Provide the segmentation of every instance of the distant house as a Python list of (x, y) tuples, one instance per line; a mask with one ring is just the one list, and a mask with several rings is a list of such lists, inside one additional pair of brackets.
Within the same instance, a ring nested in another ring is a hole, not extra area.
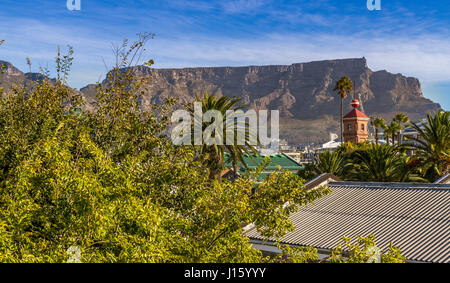
[(316, 148), (316, 151), (320, 153), (323, 152), (328, 151), (332, 152), (338, 148), (342, 143), (339, 141), (335, 141), (338, 139), (338, 135), (334, 134), (335, 133), (330, 133), (330, 141), (327, 142), (321, 145), (320, 147)]
[(320, 149), (319, 147), (318, 150), (319, 152), (323, 152), (328, 151), (332, 152), (338, 148), (342, 143), (337, 141), (331, 140), (321, 145)]
[[(298, 170), (303, 169), (302, 165), (297, 162), (285, 154), (258, 155), (252, 155), (244, 154), (244, 158), (243, 158), (247, 165), (248, 169), (253, 170), (259, 167), (263, 162), (266, 156), (270, 156), (270, 163), (258, 177), (258, 180), (263, 180), (269, 175), (280, 168), (284, 170), (288, 170), (294, 172), (292, 173), (297, 173)], [(229, 157), (229, 154), (225, 154), (225, 165), (228, 169), (224, 171), (224, 176), (229, 179), (231, 179), (232, 173), (233, 165)], [(239, 162), (238, 165), (238, 175), (243, 175), (247, 170), (244, 165)]]
[[(342, 243), (342, 235), (355, 239), (357, 235), (367, 236), (373, 233), (376, 237), (375, 242), (380, 249), (387, 250), (390, 242), (399, 247), (409, 262), (450, 263), (450, 185), (436, 184), (336, 182), (331, 180), (329, 175), (310, 181), (310, 189), (327, 183), (332, 193), (319, 199), (307, 207), (300, 207), (298, 212), (292, 214), (290, 218), (295, 227), (295, 231), (286, 234), (281, 240), (281, 244), (287, 244), (293, 246), (311, 246), (317, 248), (320, 258), (326, 258), (329, 254), (331, 249)], [(274, 243), (274, 239), (265, 240), (250, 224), (246, 229), (245, 235), (249, 237), (254, 247), (266, 253), (276, 253), (280, 252)]]

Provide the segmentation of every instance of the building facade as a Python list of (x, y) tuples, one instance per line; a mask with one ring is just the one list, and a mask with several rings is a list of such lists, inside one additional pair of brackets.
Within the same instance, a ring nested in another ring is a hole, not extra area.
[(359, 106), (359, 100), (354, 99), (351, 104), (354, 109), (348, 113), (343, 117), (343, 134), (344, 142), (358, 143), (367, 141), (369, 133), (368, 132), (368, 125), (370, 118), (356, 108)]

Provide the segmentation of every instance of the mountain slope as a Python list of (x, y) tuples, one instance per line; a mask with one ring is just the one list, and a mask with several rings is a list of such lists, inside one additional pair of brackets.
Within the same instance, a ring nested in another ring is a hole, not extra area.
[[(365, 113), (369, 115), (379, 115), (389, 121), (397, 112), (404, 112), (413, 120), (423, 118), (427, 112), (440, 109), (440, 105), (431, 101), (423, 96), (420, 83), (418, 79), (388, 72), (384, 70), (375, 72), (369, 69), (365, 58), (330, 60), (285, 65), (233, 67), (211, 67), (172, 69), (156, 69), (143, 66), (134, 67), (138, 76), (151, 77), (143, 102), (145, 104), (161, 103), (165, 97), (178, 97), (180, 104), (190, 102), (197, 95), (201, 95), (205, 92), (221, 95), (242, 97), (244, 103), (249, 104), (250, 108), (257, 109), (280, 110), (281, 122), (280, 129), (281, 137), (295, 143), (310, 141), (322, 141), (328, 139), (329, 132), (338, 133), (338, 120), (340, 109), (340, 98), (333, 89), (337, 80), (343, 76), (349, 76), (356, 84), (356, 92), (360, 94)], [(0, 61), (4, 71), (0, 79), (0, 87), (7, 89), (14, 83), (28, 83), (30, 76), (35, 80), (39, 74), (25, 74), (9, 63)], [(79, 90), (86, 96), (88, 102), (95, 98), (95, 85), (89, 85)], [(350, 111), (350, 102), (353, 97), (348, 97), (344, 102), (344, 112)]]
[[(384, 70), (375, 72), (369, 69), (365, 58), (352, 59), (330, 60), (294, 64), (287, 66), (278, 65), (268, 66), (224, 67), (214, 67), (171, 69), (155, 69), (142, 66), (134, 67), (138, 76), (151, 76), (151, 81), (143, 102), (148, 104), (159, 103), (167, 96), (177, 97), (181, 103), (188, 102), (197, 94), (201, 95), (206, 91), (217, 95), (236, 96), (241, 97), (245, 103), (254, 109), (280, 110), (282, 121), (281, 132), (283, 137), (293, 142), (304, 142), (311, 138), (321, 140), (327, 138), (330, 131), (338, 132), (338, 119), (340, 111), (340, 98), (333, 89), (337, 80), (343, 76), (348, 76), (356, 82), (356, 92), (361, 95), (362, 104), (367, 115), (380, 115), (389, 120), (398, 112), (405, 112), (412, 120), (423, 118), (426, 112), (440, 109), (440, 105), (433, 102), (423, 96), (420, 83), (418, 79), (388, 72)], [(80, 90), (92, 98), (95, 88), (91, 85)], [(350, 111), (351, 96), (344, 101), (344, 111)]]
[[(49, 80), (53, 85), (56, 81), (56, 79), (49, 78), (44, 75), (40, 73), (24, 73), (10, 63), (5, 61), (0, 61), (0, 88), (7, 92), (15, 85), (22, 86), (31, 86), (31, 82), (36, 82), (40, 83), (44, 80)], [(94, 101), (85, 98), (86, 104), (86, 109), (92, 109), (91, 103)], [(77, 89), (71, 89), (76, 93), (81, 94)]]

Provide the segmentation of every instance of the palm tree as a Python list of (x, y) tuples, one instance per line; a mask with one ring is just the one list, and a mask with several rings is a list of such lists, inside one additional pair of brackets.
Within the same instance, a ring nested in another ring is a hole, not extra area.
[(372, 144), (371, 144), (366, 147), (366, 148), (354, 151), (349, 158), (345, 167), (350, 169), (348, 175), (349, 179), (356, 181), (390, 182), (423, 182), (424, 180), (414, 173), (414, 167), (407, 165), (408, 159), (400, 150), (398, 147), (394, 147), (387, 145)]
[(351, 93), (353, 86), (351, 80), (346, 75), (338, 80), (334, 89), (334, 91), (338, 91), (338, 93), (341, 99), (340, 102), (341, 109), (340, 116), (340, 122), (341, 138), (341, 142), (343, 142), (343, 101), (347, 96), (347, 92)]
[(401, 140), (401, 138), (400, 131), (405, 128), (404, 124), (409, 123), (409, 118), (406, 114), (402, 113), (399, 113), (395, 115), (394, 120), (395, 121), (397, 122), (399, 126), (398, 139), (398, 143), (400, 146)]
[(343, 167), (342, 167), (344, 160), (343, 156), (336, 151), (332, 153), (328, 151), (325, 151), (319, 155), (319, 158), (317, 164), (317, 169), (322, 173), (330, 173), (337, 176), (341, 176)]
[(389, 144), (388, 139), (388, 134), (390, 134), (392, 138), (392, 145), (395, 145), (395, 137), (396, 133), (400, 131), (401, 127), (399, 123), (394, 120), (387, 126), (387, 132), (385, 129), (385, 133), (387, 140), (387, 144)]
[[(223, 127), (223, 132), (219, 134), (222, 142), (211, 145), (202, 144), (201, 146), (197, 146), (198, 154), (196, 159), (201, 159), (208, 168), (210, 172), (210, 178), (220, 181), (225, 162), (225, 152), (228, 152), (232, 163), (235, 176), (237, 175), (237, 166), (239, 161), (244, 167), (248, 168), (243, 156), (245, 154), (258, 154), (257, 150), (251, 142), (252, 138), (257, 141), (256, 145), (261, 146), (258, 138), (255, 132), (252, 132), (249, 128), (249, 123), (239, 124), (237, 120), (233, 118), (231, 126)], [(216, 110), (221, 113), (225, 123), (226, 114), (229, 110), (233, 111), (240, 110), (247, 105), (238, 105), (242, 98), (234, 97), (228, 97), (224, 96), (217, 98), (212, 94), (208, 94), (205, 91), (203, 98), (197, 96), (196, 101), (202, 103), (202, 112), (205, 113), (210, 110)], [(237, 142), (238, 131), (245, 131), (243, 145)], [(232, 145), (225, 142), (228, 134), (231, 134), (232, 130), (234, 133), (234, 141)], [(214, 122), (209, 123), (201, 121), (202, 128), (202, 132)], [(191, 104), (186, 106), (191, 115), (195, 113), (194, 109)]]
[(418, 138), (412, 138), (409, 145), (417, 149), (417, 154), (422, 163), (423, 169), (424, 171), (433, 173), (431, 177), (433, 178), (445, 174), (450, 173), (450, 112), (439, 111), (432, 113), (435, 115), (427, 114), (427, 123), (423, 123), (422, 127), (415, 123), (411, 123), (411, 127), (416, 130), (418, 134)]
[(388, 126), (387, 124), (383, 124), (382, 127), (384, 132), (384, 136), (386, 141), (386, 144), (389, 145), (389, 137), (391, 134), (391, 130)]
[(376, 144), (378, 144), (379, 138), (379, 128), (385, 128), (383, 127), (387, 124), (386, 123), (384, 119), (380, 117), (376, 117), (373, 121), (373, 125), (375, 129), (375, 132)]

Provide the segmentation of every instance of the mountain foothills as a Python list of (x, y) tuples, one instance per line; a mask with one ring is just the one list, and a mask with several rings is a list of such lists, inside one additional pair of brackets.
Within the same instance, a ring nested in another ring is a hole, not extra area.
[[(47, 78), (44, 74), (40, 73), (34, 73), (30, 72), (28, 73), (24, 73), (20, 70), (10, 63), (5, 61), (0, 60), (0, 70), (2, 70), (0, 77), (0, 86), (6, 90), (10, 88), (15, 84), (24, 85), (22, 84), (29, 85), (30, 81), (37, 81), (41, 82), (43, 79)], [(51, 79), (52, 82), (55, 82), (55, 79)]]
[[(34, 81), (41, 82), (45, 79), (49, 80), (52, 85), (56, 82), (56, 79), (50, 78), (43, 73), (39, 73), (31, 72), (25, 73), (20, 70), (10, 63), (5, 61), (0, 60), (0, 89), (2, 88), (7, 91), (15, 85), (19, 85), (31, 86), (31, 82)], [(91, 103), (94, 101), (85, 97), (84, 98), (87, 103), (87, 108), (92, 110)], [(78, 92), (78, 91), (74, 89), (74, 92)]]
[[(424, 118), (427, 112), (440, 109), (440, 105), (424, 97), (418, 79), (390, 73), (386, 70), (376, 71), (369, 69), (365, 58), (329, 60), (286, 65), (232, 67), (208, 67), (173, 69), (157, 69), (144, 66), (133, 67), (137, 77), (151, 77), (143, 101), (144, 105), (159, 104), (167, 97), (177, 97), (180, 104), (191, 102), (196, 95), (202, 95), (205, 91), (221, 96), (238, 96), (253, 109), (280, 110), (281, 124), (279, 134), (290, 142), (322, 141), (328, 138), (330, 132), (338, 132), (339, 125), (338, 120), (340, 108), (339, 96), (333, 91), (336, 81), (343, 76), (348, 76), (355, 84), (356, 92), (360, 97), (366, 115), (377, 115), (389, 120), (398, 112), (403, 112), (413, 120)], [(2, 87), (8, 87), (13, 80), (26, 82), (27, 76), (8, 63), (4, 62), (6, 66), (6, 75), (0, 81)], [(89, 85), (79, 90), (86, 96), (88, 101), (92, 101), (95, 93), (95, 85)], [(351, 95), (344, 100), (344, 112), (350, 111)]]

